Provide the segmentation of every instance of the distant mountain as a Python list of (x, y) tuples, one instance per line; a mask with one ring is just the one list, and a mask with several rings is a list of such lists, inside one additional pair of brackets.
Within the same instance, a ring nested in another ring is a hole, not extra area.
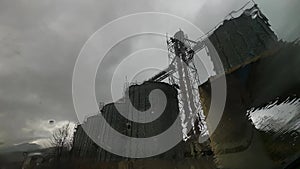
[(12, 146), (0, 148), (0, 155), (1, 153), (14, 152), (25, 152), (37, 150), (43, 148), (40, 145), (32, 143), (24, 143), (20, 144)]

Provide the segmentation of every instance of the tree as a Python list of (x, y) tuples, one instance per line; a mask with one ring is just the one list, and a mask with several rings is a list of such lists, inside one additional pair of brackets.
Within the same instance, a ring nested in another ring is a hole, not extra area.
[(54, 131), (50, 140), (51, 145), (53, 146), (55, 150), (55, 154), (57, 158), (58, 161), (60, 161), (62, 155), (64, 150), (70, 150), (72, 146), (72, 127), (70, 126), (70, 122), (68, 123), (60, 128), (59, 128)]

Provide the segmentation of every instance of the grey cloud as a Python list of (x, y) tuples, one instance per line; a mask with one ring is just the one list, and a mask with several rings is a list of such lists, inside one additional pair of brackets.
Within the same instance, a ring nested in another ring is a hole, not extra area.
[[(30, 122), (35, 121), (39, 124), (48, 119), (77, 121), (72, 102), (71, 88), (73, 67), (81, 48), (90, 35), (103, 25), (121, 16), (137, 12), (154, 11), (170, 13), (183, 17), (191, 21), (205, 31), (211, 28), (232, 10), (238, 8), (243, 5), (245, 1), (230, 0), (225, 2), (220, 0), (207, 0), (199, 1), (193, 0), (183, 1), (179, 0), (173, 1), (143, 1), (139, 0), (129, 1), (105, 0), (98, 1), (94, 0), (45, 0), (21, 1), (1, 0), (0, 5), (0, 129), (0, 142), (18, 142), (46, 135), (41, 131), (35, 132), (33, 126), (30, 131), (26, 131)], [(282, 38), (291, 39), (299, 35), (299, 22), (294, 20), (298, 17), (299, 0), (282, 1), (260, 0), (258, 2), (262, 9), (270, 19), (273, 26)], [(122, 54), (131, 52), (132, 42), (115, 51), (113, 60)], [(101, 92), (100, 86), (98, 96), (106, 98)], [(107, 73), (111, 73), (112, 68), (108, 68)]]

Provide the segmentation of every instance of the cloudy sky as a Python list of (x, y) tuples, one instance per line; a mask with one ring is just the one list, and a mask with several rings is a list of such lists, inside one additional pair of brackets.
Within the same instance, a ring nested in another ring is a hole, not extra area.
[[(145, 0), (63, 0), (0, 0), (0, 145), (5, 146), (47, 137), (54, 128), (68, 121), (77, 122), (72, 102), (72, 73), (76, 59), (83, 45), (92, 34), (107, 23), (122, 16), (139, 12), (163, 12), (183, 17), (199, 27), (202, 31), (206, 32), (222, 20), (231, 11), (239, 8), (248, 1), (246, 0), (172, 0), (166, 1), (153, 0), (149, 1)], [(300, 0), (257, 0), (258, 5), (269, 19), (272, 27), (281, 39), (294, 40), (300, 36), (299, 8)], [(133, 52), (124, 45), (118, 50), (122, 55), (124, 51)], [(52, 126), (47, 122), (52, 119), (57, 123)], [(177, 25), (173, 25), (175, 29), (171, 34), (177, 31)], [(101, 90), (98, 95), (101, 101)], [(128, 46), (133, 46), (130, 40)]]

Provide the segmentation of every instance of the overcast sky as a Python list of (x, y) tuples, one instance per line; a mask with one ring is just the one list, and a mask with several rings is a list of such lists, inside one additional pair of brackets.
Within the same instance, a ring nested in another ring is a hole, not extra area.
[[(199, 27), (205, 32), (222, 20), (232, 10), (240, 8), (248, 0), (172, 0), (168, 1), (148, 0), (78, 0), (0, 0), (0, 142), (3, 146), (33, 140), (44, 137), (48, 137), (52, 129), (67, 121), (77, 121), (72, 102), (72, 73), (76, 59), (84, 43), (97, 29), (116, 18), (126, 15), (139, 12), (163, 12), (173, 14), (185, 18)], [(299, 8), (300, 0), (258, 0), (257, 2), (263, 12), (270, 20), (272, 27), (280, 38), (287, 40), (295, 40), (300, 34)], [(125, 46), (117, 51), (122, 52), (133, 52), (129, 48), (132, 42), (128, 42), (128, 48)], [(53, 127), (47, 122), (51, 119), (57, 120)], [(97, 97), (101, 99), (101, 91)], [(169, 34), (173, 34), (178, 28)]]

